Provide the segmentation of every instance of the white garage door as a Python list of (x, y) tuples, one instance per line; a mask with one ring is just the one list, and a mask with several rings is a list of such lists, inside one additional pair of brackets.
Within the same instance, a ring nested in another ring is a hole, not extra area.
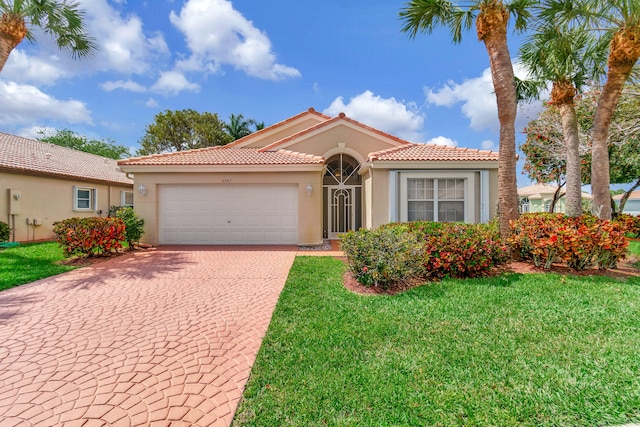
[(188, 184), (190, 185), (161, 185), (159, 195), (159, 216), (160, 244), (231, 245), (254, 244), (296, 244), (298, 239), (298, 196), (297, 185), (265, 185), (243, 184), (208, 185)]

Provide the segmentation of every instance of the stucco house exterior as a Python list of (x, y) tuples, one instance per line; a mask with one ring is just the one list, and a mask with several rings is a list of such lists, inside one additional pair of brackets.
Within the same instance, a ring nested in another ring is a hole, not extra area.
[[(520, 213), (537, 212), (549, 212), (550, 207), (555, 193), (558, 187), (546, 184), (534, 184), (529, 186), (518, 188), (518, 194), (520, 205)], [(555, 206), (554, 212), (561, 213), (565, 213), (566, 200), (564, 196), (565, 192), (564, 187), (561, 191), (561, 195)], [(582, 200), (591, 200), (592, 195), (583, 191), (582, 196)]]
[[(624, 208), (623, 213), (634, 215), (640, 215), (640, 190), (636, 190), (631, 193), (625, 204)], [(621, 194), (613, 196), (616, 206), (619, 206), (620, 201), (624, 195)]]
[(54, 238), (53, 223), (71, 217), (105, 216), (112, 205), (133, 205), (133, 180), (119, 169), (115, 160), (102, 157), (55, 145), (0, 132), (0, 193), (3, 199), (0, 203), (0, 220), (8, 223), (13, 230), (11, 240), (21, 242)]
[(319, 245), (326, 238), (337, 238), (339, 234), (352, 229), (375, 227), (389, 222), (415, 220), (482, 222), (491, 219), (496, 214), (498, 154), (490, 151), (411, 143), (351, 119), (343, 114), (332, 118), (311, 109), (224, 146), (177, 152), (121, 160), (117, 163), (123, 171), (135, 175), (134, 195), (136, 212), (145, 219), (144, 242), (152, 245), (195, 244), (280, 244)]

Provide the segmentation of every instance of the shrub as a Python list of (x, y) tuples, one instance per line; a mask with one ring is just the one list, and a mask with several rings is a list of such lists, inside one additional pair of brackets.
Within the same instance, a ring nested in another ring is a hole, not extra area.
[(347, 258), (349, 267), (357, 280), (365, 286), (380, 286), (385, 288), (394, 283), (398, 283), (409, 279), (421, 276), (423, 257), (423, 244), (414, 233), (409, 233), (401, 226), (395, 227), (384, 227), (372, 230), (366, 230), (352, 231), (341, 235), (341, 247)]
[(7, 223), (0, 221), (0, 242), (5, 242), (9, 240), (11, 233), (11, 229)]
[(611, 221), (602, 220), (590, 215), (573, 218), (562, 214), (540, 213), (522, 214), (519, 219), (512, 222), (513, 235), (509, 240), (513, 253), (525, 259), (531, 259), (536, 266), (549, 270), (554, 262), (564, 262), (571, 268), (578, 270), (583, 270), (597, 264), (600, 269), (606, 269), (614, 267), (617, 261), (625, 257), (627, 243), (621, 226)]
[(121, 219), (124, 223), (126, 228), (125, 231), (126, 237), (130, 250), (134, 250), (134, 243), (139, 241), (144, 232), (143, 228), (144, 226), (144, 219), (140, 218), (131, 207), (119, 207), (113, 211), (113, 214), (111, 214), (113, 207), (110, 211), (110, 215)]
[(640, 237), (640, 216), (635, 216), (628, 214), (621, 213), (616, 216), (613, 222), (620, 225), (627, 236), (632, 238), (636, 238)]
[(448, 276), (462, 278), (484, 276), (496, 267), (505, 263), (508, 259), (507, 246), (501, 242), (497, 223), (481, 224), (415, 222), (408, 225), (409, 230), (425, 242), (424, 251), (424, 268), (427, 275), (436, 278), (440, 278)]
[(98, 217), (80, 218), (75, 217), (54, 223), (54, 230), (59, 242), (67, 256), (76, 255), (85, 257), (90, 256), (94, 256), (122, 248), (121, 242), (125, 239), (125, 225), (121, 218), (102, 218)]

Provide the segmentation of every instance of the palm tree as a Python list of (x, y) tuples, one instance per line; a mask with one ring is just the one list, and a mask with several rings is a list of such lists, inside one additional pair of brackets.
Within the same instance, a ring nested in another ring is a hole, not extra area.
[(478, 39), (484, 42), (489, 59), (500, 124), (499, 149), (499, 216), (501, 237), (506, 238), (511, 235), (510, 220), (518, 218), (518, 202), (516, 178), (516, 165), (515, 122), (517, 107), (516, 88), (512, 63), (507, 42), (507, 28), (511, 15), (515, 18), (515, 30), (523, 30), (530, 15), (528, 8), (538, 2), (527, 0), (513, 0), (509, 2), (498, 0), (480, 0), (454, 3), (441, 0), (411, 0), (399, 14), (404, 23), (402, 30), (413, 39), (420, 32), (430, 34), (438, 25), (450, 28), (454, 44), (462, 40), (462, 31), (470, 30), (475, 20)]
[(601, 11), (598, 24), (610, 29), (612, 35), (607, 63), (608, 69), (606, 80), (597, 104), (592, 132), (592, 154), (591, 181), (594, 213), (603, 219), (611, 219), (610, 171), (608, 139), (609, 131), (614, 112), (622, 94), (624, 86), (640, 56), (640, 2), (636, 0), (586, 0), (587, 6), (591, 6), (593, 10)]
[[(606, 47), (595, 38), (593, 34), (578, 26), (572, 27), (556, 22), (557, 13), (547, 13), (537, 27), (535, 32), (520, 49), (521, 59), (536, 80), (552, 83), (552, 87), (550, 103), (558, 108), (561, 118), (566, 158), (566, 214), (574, 217), (582, 215), (582, 188), (580, 150), (580, 134), (574, 101), (589, 79), (602, 74), (602, 64), (606, 55)], [(555, 0), (545, 2), (546, 11), (553, 11)]]
[(85, 14), (78, 9), (78, 4), (64, 0), (0, 0), (0, 71), (2, 70), (11, 52), (25, 39), (35, 41), (29, 27), (39, 27), (55, 39), (59, 48), (69, 50), (73, 57), (85, 57), (91, 55), (97, 50), (97, 46), (91, 37), (87, 34), (83, 20)]
[(250, 126), (255, 125), (255, 121), (253, 119), (249, 119), (245, 120), (242, 114), (234, 115), (236, 114), (231, 114), (229, 118), (229, 122), (224, 124), (224, 128), (227, 133), (234, 141), (241, 138), (246, 136), (252, 133)]

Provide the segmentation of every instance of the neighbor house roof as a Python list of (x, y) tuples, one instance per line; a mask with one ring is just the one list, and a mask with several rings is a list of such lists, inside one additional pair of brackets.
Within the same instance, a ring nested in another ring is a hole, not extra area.
[(125, 173), (119, 170), (116, 160), (87, 153), (56, 145), (0, 132), (0, 170), (15, 173), (20, 173), (28, 175), (51, 176), (89, 182), (100, 182), (114, 184), (133, 185), (133, 180), (127, 177)]
[[(522, 197), (535, 198), (539, 199), (543, 198), (543, 195), (548, 195), (552, 196), (555, 192), (558, 186), (554, 186), (546, 184), (534, 184), (529, 186), (518, 188), (518, 196)], [(591, 199), (591, 194), (582, 191), (582, 198)], [(564, 187), (561, 191), (561, 195), (564, 195), (566, 193), (566, 189)]]
[[(631, 193), (629, 197), (629, 200), (634, 199), (640, 199), (640, 190), (636, 190)], [(621, 200), (624, 194), (620, 194), (613, 196), (613, 199), (616, 200)]]
[(368, 156), (371, 161), (498, 161), (498, 153), (493, 151), (463, 148), (432, 144), (409, 143), (406, 145), (372, 153)]
[(119, 164), (124, 166), (137, 165), (249, 165), (289, 165), (312, 164), (321, 164), (325, 162), (322, 157), (285, 150), (263, 152), (256, 148), (239, 148), (224, 146), (218, 146), (192, 150), (175, 152), (121, 160)]

